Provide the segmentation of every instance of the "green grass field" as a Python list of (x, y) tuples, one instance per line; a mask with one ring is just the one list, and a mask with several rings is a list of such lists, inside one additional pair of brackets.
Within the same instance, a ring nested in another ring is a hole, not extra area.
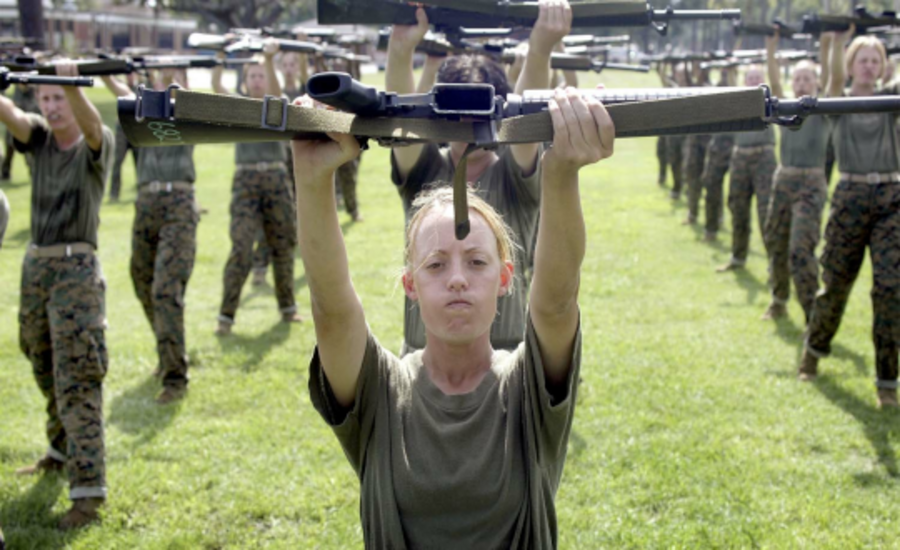
[[(583, 382), (557, 507), (561, 548), (684, 547), (898, 547), (900, 415), (878, 411), (875, 400), (869, 266), (864, 267), (836, 340), (834, 356), (820, 365), (824, 373), (814, 385), (794, 380), (804, 322), (798, 304), (790, 303), (790, 319), (776, 324), (758, 320), (768, 302), (766, 260), (756, 227), (747, 271), (716, 275), (713, 267), (729, 258), (730, 232), (723, 233), (719, 244), (704, 244), (700, 231), (681, 226), (685, 203), (672, 203), (656, 183), (655, 140), (620, 140), (613, 158), (582, 172), (582, 191), (589, 238), (581, 292), (584, 338)], [(307, 392), (307, 364), (315, 341), (312, 323), (280, 325), (272, 287), (246, 287), (233, 336), (219, 339), (213, 335), (222, 289), (222, 273), (229, 247), (228, 214), (233, 159), (231, 145), (197, 147), (198, 199), (209, 211), (199, 224), (197, 261), (187, 294), (187, 336), (192, 365), (191, 394), (178, 405), (161, 408), (152, 403), (159, 384), (151, 375), (157, 361), (152, 333), (135, 297), (128, 272), (135, 181), (129, 160), (121, 204), (103, 204), (99, 253), (107, 280), (109, 371), (104, 388), (110, 498), (101, 524), (72, 534), (59, 534), (54, 524), (69, 505), (64, 478), (18, 478), (13, 470), (39, 458), (46, 447), (44, 403), (18, 345), (17, 309), (20, 264), (29, 236), (29, 190), (26, 167), (19, 156), (11, 183), (2, 184), (14, 211), (0, 263), (0, 520), (12, 549), (94, 548), (361, 548), (357, 482), (334, 437), (312, 408)], [(342, 213), (352, 272), (372, 329), (384, 344), (398, 350), (402, 331), (402, 291), (396, 281), (402, 259), (402, 207), (390, 182), (387, 150), (375, 148), (363, 156), (358, 195), (365, 221), (355, 225)], [(302, 266), (298, 258), (295, 285), (301, 313), (310, 311)], [(608, 86), (657, 85), (650, 76), (606, 78)], [(90, 93), (111, 121), (114, 103), (103, 90)]]

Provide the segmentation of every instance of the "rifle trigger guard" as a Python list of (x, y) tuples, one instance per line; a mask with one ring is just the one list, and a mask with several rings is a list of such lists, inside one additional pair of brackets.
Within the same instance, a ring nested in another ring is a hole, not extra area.
[[(281, 131), (281, 132), (285, 131), (287, 123), (288, 103), (285, 99), (270, 95), (265, 95), (263, 101), (263, 105), (261, 121), (261, 128), (271, 130)], [(276, 126), (267, 124), (267, 122), (270, 100), (277, 100), (281, 101), (282, 109), (281, 124)]]

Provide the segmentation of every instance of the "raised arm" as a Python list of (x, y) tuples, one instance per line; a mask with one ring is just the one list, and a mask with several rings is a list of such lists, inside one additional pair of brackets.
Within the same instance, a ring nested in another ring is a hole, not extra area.
[(266, 94), (277, 97), (282, 97), (282, 87), (277, 76), (274, 60), (275, 56), (280, 49), (279, 44), (275, 39), (270, 38), (265, 41), (263, 50), (264, 56), (264, 64), (266, 76)]
[(834, 35), (833, 31), (820, 34), (819, 65), (820, 69), (819, 84), (820, 93), (827, 94), (828, 90), (831, 69), (830, 58), (831, 51)]
[(766, 50), (767, 54), (766, 58), (768, 79), (771, 91), (774, 96), (779, 98), (783, 98), (784, 94), (778, 62), (776, 56), (779, 40), (778, 33), (773, 36), (765, 38)]
[[(211, 83), (213, 91), (218, 94), (227, 94), (229, 93), (222, 84), (222, 76), (224, 69), (224, 63), (216, 65), (212, 70), (211, 79)], [(218, 52), (216, 56), (218, 60), (224, 62), (226, 57), (224, 52)]]
[[(304, 53), (297, 53), (298, 70), (298, 74), (301, 86), (305, 89), (307, 82), (309, 79), (309, 61), (308, 54)], [(303, 32), (298, 32), (295, 36), (296, 41), (308, 41), (308, 36)]]
[[(103, 137), (103, 123), (99, 113), (95, 107), (86, 97), (81, 87), (71, 86), (62, 86), (77, 123), (89, 148), (96, 152), (101, 150)], [(56, 67), (57, 75), (67, 77), (78, 77), (78, 70), (77, 65), (71, 62), (61, 62)]]
[(553, 146), (543, 155), (540, 217), (529, 306), (530, 314), (540, 347), (547, 381), (552, 387), (564, 383), (569, 371), (579, 316), (577, 300), (580, 282), (580, 270), (585, 252), (585, 227), (579, 192), (578, 172), (581, 167), (612, 156), (615, 133), (614, 124), (603, 106), (595, 98), (584, 99), (572, 88), (564, 92), (558, 89), (549, 107), (554, 129)]
[[(334, 174), (337, 168), (359, 154), (359, 144), (353, 136), (341, 134), (329, 135), (333, 141), (292, 141), (296, 194), (299, 247), (307, 278), (318, 349), (322, 367), (336, 399), (342, 406), (349, 407), (354, 403), (358, 378), (366, 347), (367, 330), (363, 307), (351, 282), (346, 249), (337, 213), (334, 189)], [(303, 102), (303, 98), (298, 98), (295, 103)]]
[(109, 75), (101, 75), (101, 79), (108, 90), (117, 97), (128, 97), (134, 94), (132, 90), (124, 83), (113, 76)]
[(20, 142), (27, 143), (30, 141), (32, 129), (31, 125), (25, 112), (15, 106), (12, 100), (4, 96), (0, 95), (0, 123), (6, 126), (14, 138)]
[(429, 54), (426, 58), (416, 90), (417, 93), (428, 93), (433, 87), (436, 82), (438, 72), (446, 57), (430, 56)]
[(847, 41), (855, 34), (855, 25), (851, 25), (851, 28), (847, 32), (836, 33), (832, 41), (831, 56), (831, 65), (830, 78), (828, 88), (828, 96), (833, 97), (841, 97), (844, 92), (844, 85), (846, 80), (845, 65), (845, 48)]
[[(395, 25), (392, 29), (388, 47), (385, 83), (386, 91), (402, 94), (414, 93), (416, 89), (413, 67), (413, 55), (416, 47), (420, 43), (428, 29), (428, 20), (425, 11), (420, 8), (416, 11), (417, 25), (411, 26)], [(413, 145), (391, 149), (391, 153), (395, 159), (401, 179), (405, 179), (418, 160), (423, 149), (423, 145)]]
[[(515, 93), (521, 95), (524, 91), (532, 89), (545, 89), (550, 81), (550, 59), (552, 51), (558, 42), (571, 31), (572, 14), (568, 0), (539, 0), (539, 14), (529, 39), (529, 45), (521, 75), (515, 84)], [(519, 167), (525, 175), (530, 175), (536, 169), (539, 144), (520, 144), (510, 146), (510, 150)]]

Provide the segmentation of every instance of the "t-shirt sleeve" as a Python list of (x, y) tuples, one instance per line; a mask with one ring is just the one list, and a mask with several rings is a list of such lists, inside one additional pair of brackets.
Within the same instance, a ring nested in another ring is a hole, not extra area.
[(402, 196), (408, 197), (410, 202), (419, 191), (426, 185), (433, 182), (437, 177), (445, 163), (444, 159), (437, 144), (427, 142), (424, 146), (416, 163), (407, 175), (405, 179), (400, 176), (399, 169), (394, 155), (390, 154), (392, 181)]
[(88, 166), (91, 171), (101, 176), (99, 180), (100, 184), (106, 181), (106, 176), (109, 169), (112, 164), (115, 147), (115, 137), (111, 129), (104, 125), (102, 131), (101, 147), (99, 151), (93, 151), (88, 146)]
[(542, 467), (548, 469), (551, 478), (557, 486), (561, 477), (566, 454), (568, 440), (573, 420), (580, 369), (582, 340), (580, 320), (579, 321), (568, 374), (565, 383), (553, 393), (547, 386), (542, 357), (536, 333), (529, 313), (527, 320), (523, 356), (528, 399), (527, 405), (532, 419), (533, 435), (537, 445)]
[(539, 204), (540, 196), (541, 164), (541, 160), (544, 150), (544, 146), (540, 145), (537, 152), (537, 159), (534, 171), (528, 175), (524, 175), (522, 170), (511, 151), (511, 147), (506, 147), (500, 154), (500, 160), (503, 164), (503, 181), (508, 183), (512, 188), (521, 203), (534, 205)]
[(24, 143), (16, 139), (13, 140), (15, 148), (19, 153), (30, 153), (34, 151), (45, 144), (48, 138), (50, 132), (50, 128), (46, 121), (42, 116), (32, 113), (25, 113), (31, 127), (31, 135), (28, 142)]
[(370, 330), (359, 375), (354, 403), (350, 408), (343, 407), (336, 399), (322, 367), (317, 347), (315, 350), (310, 365), (310, 375), (308, 385), (313, 406), (332, 429), (339, 441), (347, 458), (356, 472), (360, 474), (368, 444), (372, 435), (379, 399), (386, 398), (387, 379), (391, 369), (399, 360), (379, 344)]

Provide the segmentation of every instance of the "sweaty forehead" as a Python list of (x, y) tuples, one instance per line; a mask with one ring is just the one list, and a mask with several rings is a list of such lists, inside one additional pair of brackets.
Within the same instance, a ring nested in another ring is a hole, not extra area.
[(422, 220), (416, 232), (414, 253), (416, 258), (424, 259), (430, 254), (440, 251), (449, 252), (453, 250), (466, 250), (477, 247), (498, 255), (496, 239), (490, 227), (481, 215), (470, 210), (469, 214), (470, 232), (463, 241), (457, 241), (455, 234), (455, 220), (452, 206), (433, 208)]
[(45, 96), (59, 96), (64, 95), (64, 91), (62, 87), (57, 85), (41, 84), (38, 88), (37, 94), (39, 99)]

